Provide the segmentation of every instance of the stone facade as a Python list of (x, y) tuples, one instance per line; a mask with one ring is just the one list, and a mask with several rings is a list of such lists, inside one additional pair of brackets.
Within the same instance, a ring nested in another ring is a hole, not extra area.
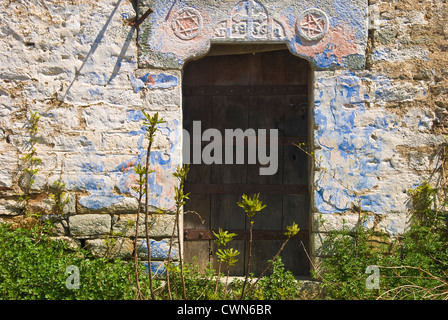
[[(213, 43), (286, 43), (292, 53), (309, 61), (313, 69), (311, 112), (312, 144), (318, 164), (311, 168), (312, 226), (311, 232), (313, 255), (319, 256), (319, 244), (327, 230), (340, 228), (344, 221), (355, 226), (357, 215), (353, 206), (360, 206), (369, 212), (369, 223), (393, 236), (405, 231), (408, 210), (406, 191), (428, 178), (434, 166), (430, 156), (448, 133), (448, 7), (444, 1), (391, 0), (387, 1), (288, 1), (255, 0), (239, 1), (137, 1), (113, 0), (33, 1), (29, 2), (0, 0), (1, 7), (0, 70), (0, 214), (2, 221), (15, 221), (24, 212), (19, 200), (24, 188), (23, 156), (29, 153), (29, 122), (31, 111), (40, 115), (36, 154), (42, 161), (31, 187), (27, 210), (55, 219), (59, 236), (72, 239), (74, 245), (85, 245), (100, 256), (105, 253), (108, 236), (120, 232), (132, 238), (132, 231), (126, 228), (128, 221), (134, 222), (138, 204), (134, 190), (136, 175), (132, 167), (146, 156), (142, 109), (159, 113), (167, 122), (160, 127), (151, 156), (152, 169), (149, 202), (153, 208), (174, 209), (173, 191), (177, 180), (171, 175), (181, 162), (182, 142), (182, 67), (188, 59), (205, 55)], [(174, 215), (155, 215), (151, 238), (155, 260), (163, 260), (167, 254), (167, 243), (174, 225)], [(49, 186), (60, 180), (66, 184), (63, 209), (60, 214)], [(155, 11), (140, 26), (138, 33), (129, 23), (138, 11), (141, 16), (149, 6)], [(130, 240), (123, 239), (116, 249), (117, 256), (129, 258), (134, 249)], [(316, 223), (322, 214), (325, 224)]]

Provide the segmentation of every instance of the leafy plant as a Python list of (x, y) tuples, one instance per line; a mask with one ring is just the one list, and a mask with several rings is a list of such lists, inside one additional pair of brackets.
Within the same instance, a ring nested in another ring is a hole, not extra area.
[(258, 283), (257, 288), (255, 291), (255, 297), (264, 300), (290, 300), (299, 299), (299, 291), (298, 289), (299, 283), (291, 272), (285, 269), (281, 256), (278, 255), (269, 261), (268, 262), (271, 267), (272, 265), (271, 275), (262, 277)]
[(224, 263), (227, 265), (227, 270), (225, 286), (224, 291), (224, 299), (226, 299), (227, 295), (228, 281), (230, 272), (230, 268), (235, 265), (237, 261), (239, 260), (235, 258), (241, 253), (237, 250), (232, 249), (234, 248), (231, 248), (227, 249), (218, 249), (217, 254), (218, 259), (220, 263), (217, 277), (215, 290), (215, 294), (217, 293), (219, 277), (220, 274), (221, 264)]
[(140, 287), (139, 273), (138, 250), (137, 251), (138, 245), (139, 228), (140, 220), (140, 216), (142, 204), (142, 200), (144, 193), (145, 180), (146, 168), (141, 165), (142, 164), (138, 164), (134, 166), (134, 171), (139, 177), (137, 181), (139, 187), (134, 187), (134, 191), (138, 192), (138, 205), (136, 222), (135, 227), (134, 250), (134, 271), (137, 290), (138, 295), (138, 299), (143, 299)]
[(355, 232), (350, 229), (344, 227), (339, 231), (333, 230), (329, 232), (322, 244), (322, 255), (325, 256), (318, 269), (313, 270), (314, 277), (321, 280), (325, 289), (328, 298), (333, 299), (373, 299), (377, 293), (372, 290), (367, 290), (366, 285), (366, 276), (365, 272), (368, 266), (381, 264), (383, 256), (388, 255), (388, 248), (381, 245), (376, 246), (375, 250), (369, 239), (376, 234), (373, 230), (362, 227)]
[[(180, 240), (180, 216), (182, 208), (189, 196), (189, 193), (184, 195), (183, 189), (184, 185), (189, 169), (189, 165), (185, 165), (177, 168), (173, 175), (175, 177), (178, 179), (178, 186), (175, 186), (175, 195), (174, 199), (176, 204), (176, 215), (175, 224), (172, 235), (170, 241), (170, 246), (168, 256), (167, 280), (169, 296), (171, 300), (171, 290), (170, 285), (169, 270), (170, 258), (173, 242), (174, 232), (177, 228), (177, 235)], [(179, 241), (179, 253), (180, 270), (181, 278), (183, 293), (183, 298), (186, 299), (186, 295), (185, 280), (183, 270), (183, 260), (181, 255), (182, 249), (181, 242)]]
[[(323, 260), (319, 270), (315, 271), (315, 276), (321, 278), (327, 293), (327, 297), (331, 299), (448, 299), (448, 236), (446, 220), (446, 204), (441, 203), (436, 204), (436, 195), (438, 191), (426, 182), (409, 192), (413, 209), (410, 221), (410, 227), (403, 235), (394, 240), (385, 241), (381, 244), (370, 240), (381, 236), (372, 229), (360, 227), (355, 234), (350, 230), (334, 231), (329, 232), (328, 237), (323, 246), (328, 257)], [(367, 266), (377, 266), (380, 271), (380, 289), (369, 290), (366, 285), (366, 270)]]
[(183, 268), (183, 278), (180, 271), (180, 265), (173, 263), (168, 267), (170, 276), (171, 290), (170, 294), (166, 285), (166, 290), (162, 291), (160, 295), (161, 299), (183, 299), (184, 294), (183, 289), (182, 280), (185, 284), (186, 292), (186, 298), (190, 300), (204, 300), (215, 299), (219, 298), (214, 293), (214, 279), (216, 272), (209, 264), (204, 268), (194, 263), (184, 263)]
[(237, 234), (233, 233), (229, 233), (229, 232), (222, 229), (223, 228), (218, 228), (218, 233), (215, 233), (213, 230), (212, 232), (216, 238), (214, 241), (218, 246), (226, 246), (228, 242), (232, 241), (233, 239)]
[(54, 199), (56, 206), (56, 213), (59, 214), (63, 214), (65, 205), (69, 202), (69, 198), (67, 196), (66, 191), (65, 193), (66, 184), (64, 183), (60, 180), (56, 180), (50, 188), (50, 195), (49, 193), (50, 198)]
[[(53, 227), (49, 221), (30, 229), (18, 228), (13, 229), (10, 224), (0, 223), (0, 299), (29, 300), (64, 300), (68, 299), (85, 300), (112, 300), (135, 299), (137, 294), (135, 285), (128, 276), (132, 273), (132, 265), (118, 259), (112, 261), (102, 258), (93, 258), (88, 250), (80, 249), (75, 251), (70, 250), (66, 242), (51, 240), (51, 231)], [(66, 271), (68, 266), (78, 266), (80, 273), (80, 284), (79, 289), (70, 289), (65, 285), (68, 275)], [(149, 287), (145, 286), (141, 289), (145, 294), (149, 294)]]
[(260, 280), (274, 264), (286, 245), (290, 239), (296, 235), (297, 235), (300, 230), (300, 229), (297, 224), (294, 221), (291, 226), (287, 226), (287, 231), (284, 233), (287, 237), (285, 241), (283, 243), (279, 250), (273, 258), (269, 261), (268, 265), (265, 269), (251, 286), (248, 291), (249, 291), (253, 290), (256, 285)]
[(238, 206), (240, 206), (244, 211), (247, 217), (250, 219), (250, 223), (253, 224), (253, 218), (256, 213), (260, 211), (266, 207), (259, 198), (260, 194), (256, 194), (252, 197), (248, 197), (247, 195), (243, 194), (242, 196), (242, 200), (237, 202)]
[(254, 222), (253, 218), (256, 213), (260, 211), (266, 207), (259, 198), (259, 194), (255, 194), (253, 197), (249, 197), (243, 193), (242, 200), (237, 202), (238, 206), (240, 206), (244, 211), (246, 215), (249, 219), (249, 252), (247, 262), (245, 280), (243, 285), (240, 300), (244, 297), (245, 292), (245, 288), (248, 281), (250, 270), (250, 265), (252, 249), (253, 227)]
[[(215, 291), (215, 295), (216, 295), (221, 272), (222, 263), (226, 263), (228, 267), (226, 282), (226, 290), (227, 288), (227, 283), (230, 267), (234, 265), (238, 260), (234, 258), (241, 253), (237, 250), (233, 251), (233, 249), (227, 249), (223, 250), (219, 248), (217, 253), (219, 264), (218, 268), (218, 272), (216, 280)], [(229, 233), (228, 231), (224, 231), (222, 228), (218, 228), (218, 234), (212, 231), (216, 238), (214, 241), (218, 246), (222, 247), (227, 245), (237, 235), (234, 233)]]
[[(145, 126), (146, 136), (148, 143), (146, 154), (146, 160), (144, 166), (137, 164), (134, 169), (139, 178), (138, 183), (138, 187), (133, 190), (138, 190), (139, 205), (138, 206), (137, 213), (136, 234), (134, 242), (135, 253), (134, 254), (134, 266), (137, 288), (141, 287), (139, 286), (137, 247), (137, 243), (139, 223), (139, 216), (142, 210), (142, 206), (141, 201), (145, 195), (145, 203), (144, 205), (145, 221), (146, 245), (148, 253), (148, 264), (149, 282), (151, 298), (155, 299), (153, 283), (153, 277), (151, 267), (151, 249), (149, 235), (149, 174), (155, 171), (149, 169), (150, 163), (150, 156), (156, 133), (158, 129), (158, 125), (167, 122), (160, 118), (158, 112), (151, 116), (143, 110), (141, 111), (145, 118), (143, 122)], [(138, 288), (139, 298), (142, 298), (142, 294)]]
[(395, 245), (394, 255), (389, 258), (389, 263), (381, 266), (382, 272), (388, 274), (385, 285), (385, 291), (378, 297), (393, 299), (448, 299), (448, 245), (447, 204), (441, 189), (430, 186), (427, 181), (409, 192), (413, 208), (410, 228)]
[(39, 131), (38, 125), (40, 118), (39, 113), (31, 111), (29, 115), (28, 122), (26, 126), (28, 132), (29, 138), (25, 146), (25, 150), (29, 150), (21, 158), (21, 164), (23, 172), (22, 179), (22, 187), (23, 193), (20, 195), (19, 200), (26, 216), (30, 214), (28, 211), (28, 204), (31, 197), (31, 189), (35, 181), (35, 177), (38, 172), (36, 166), (42, 162), (42, 159), (37, 157), (37, 151), (36, 146), (38, 139), (37, 135)]

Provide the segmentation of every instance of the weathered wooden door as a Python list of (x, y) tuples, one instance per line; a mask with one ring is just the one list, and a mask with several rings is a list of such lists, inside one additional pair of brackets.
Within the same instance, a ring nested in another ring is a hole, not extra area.
[[(296, 275), (309, 275), (309, 264), (304, 248), (309, 249), (309, 205), (307, 156), (290, 142), (308, 142), (308, 63), (292, 55), (286, 50), (251, 54), (209, 56), (189, 63), (184, 69), (183, 84), (183, 127), (192, 135), (193, 121), (201, 121), (201, 129), (215, 128), (224, 134), (225, 129), (268, 129), (278, 129), (279, 140), (278, 151), (278, 169), (276, 174), (261, 176), (259, 172), (260, 164), (191, 164), (185, 190), (192, 194), (184, 210), (200, 213), (204, 223), (194, 214), (186, 214), (184, 218), (184, 253), (187, 261), (192, 261), (195, 256), (199, 264), (204, 265), (209, 262), (216, 268), (218, 263), (215, 254), (217, 250), (211, 230), (217, 231), (219, 227), (239, 234), (228, 246), (242, 251), (236, 266), (231, 269), (232, 275), (244, 275), (248, 250), (248, 221), (243, 211), (237, 204), (243, 193), (251, 196), (258, 193), (267, 207), (255, 216), (251, 271), (258, 275), (265, 269), (267, 260), (273, 257), (283, 243), (285, 227), (295, 222), (301, 227), (300, 235), (286, 246), (282, 254), (286, 268)], [(203, 142), (202, 148), (208, 144)]]

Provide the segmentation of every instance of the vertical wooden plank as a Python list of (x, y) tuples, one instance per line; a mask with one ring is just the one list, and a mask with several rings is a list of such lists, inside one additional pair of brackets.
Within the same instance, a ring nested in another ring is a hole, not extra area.
[[(270, 135), (269, 129), (277, 129), (279, 138), (284, 136), (285, 113), (285, 96), (272, 96), (266, 95), (260, 92), (260, 94), (251, 96), (251, 106), (249, 112), (249, 127), (254, 129), (258, 132), (259, 129), (265, 129), (268, 136)], [(285, 54), (281, 51), (251, 55), (251, 85), (255, 86), (266, 85), (280, 85), (285, 83), (285, 70), (283, 60)], [(267, 207), (255, 215), (254, 219), (254, 230), (281, 230), (283, 205), (281, 194), (261, 194), (260, 198)], [(268, 144), (267, 149), (267, 154), (271, 155), (276, 152), (278, 165), (277, 172), (273, 175), (269, 175), (261, 176), (259, 170), (260, 164), (248, 166), (248, 174), (247, 179), (248, 183), (264, 185), (275, 184), (282, 184), (283, 180), (283, 149), (282, 145), (276, 145), (272, 150)], [(267, 266), (267, 261), (273, 257), (280, 246), (279, 241), (275, 240), (254, 240), (252, 247), (251, 270), (255, 275), (259, 275)], [(249, 244), (247, 242), (246, 251), (247, 256)]]
[[(192, 152), (193, 150), (193, 137), (192, 133), (193, 125), (193, 121), (201, 121), (201, 131), (208, 129), (212, 126), (212, 112), (211, 112), (213, 100), (211, 96), (183, 96), (183, 126), (190, 134), (190, 170), (185, 183), (210, 183), (211, 179), (211, 167), (200, 164), (193, 164)], [(184, 215), (184, 229), (192, 229), (209, 230), (211, 222), (210, 201), (210, 194), (191, 194), (189, 199), (184, 207), (184, 212), (195, 211), (201, 217), (199, 218), (196, 214), (188, 213)], [(213, 83), (213, 58), (206, 57), (200, 60), (188, 63), (183, 72), (183, 86), (211, 86)], [(210, 245), (209, 241), (184, 241), (184, 257), (186, 262), (194, 262), (203, 268), (205, 268), (210, 259)]]
[(191, 87), (198, 86), (213, 86), (213, 65), (214, 61), (213, 57), (205, 57), (195, 61), (191, 61), (187, 63), (183, 70), (183, 84)]
[[(251, 97), (251, 106), (249, 112), (249, 127), (254, 129), (259, 134), (259, 129), (265, 129), (268, 136), (270, 135), (270, 129), (277, 129), (279, 138), (284, 136), (285, 112), (285, 98), (282, 96), (267, 96), (259, 95)], [(271, 154), (271, 152), (277, 152), (278, 156), (278, 169), (276, 174), (272, 175), (260, 176), (259, 172), (260, 164), (255, 165), (250, 165), (248, 168), (248, 183), (271, 184), (281, 184), (283, 180), (283, 146), (279, 144), (274, 147), (276, 149), (270, 150), (269, 144), (267, 147), (267, 154)]]
[(248, 85), (250, 78), (250, 55), (229, 55), (227, 56), (220, 56), (214, 57), (214, 86), (229, 86)]
[[(293, 222), (297, 223), (301, 230), (309, 230), (309, 197), (306, 195), (284, 195), (283, 229), (286, 230), (287, 226), (292, 225)], [(291, 239), (285, 248), (282, 254), (283, 261), (286, 269), (291, 271), (296, 275), (305, 276), (309, 276), (309, 260), (299, 240)], [(308, 252), (309, 252), (309, 241), (305, 239), (304, 243)]]
[(291, 137), (308, 136), (308, 120), (309, 108), (307, 99), (307, 95), (287, 95), (285, 98), (285, 136)]
[(286, 145), (284, 148), (284, 160), (283, 164), (284, 174), (284, 184), (295, 184), (304, 185), (308, 184), (308, 177), (307, 173), (308, 169), (307, 164), (307, 160), (308, 155), (301, 150), (295, 146), (291, 145), (292, 146)]
[(293, 55), (288, 53), (284, 60), (286, 66), (285, 71), (286, 69), (285, 79), (286, 83), (290, 85), (305, 85), (309, 83), (310, 66), (309, 62), (303, 59), (300, 59)]
[[(285, 247), (281, 255), (282, 256), (282, 260), (285, 266), (285, 269), (290, 271), (297, 276), (310, 277), (310, 263), (307, 255), (302, 245), (300, 240), (295, 239), (291, 239)], [(309, 255), (309, 240), (302, 241)]]
[[(286, 102), (285, 121), (285, 136), (298, 137), (308, 135), (308, 97), (305, 95), (287, 95), (285, 98)], [(308, 176), (307, 155), (295, 146), (284, 146), (284, 162), (283, 164), (284, 174), (283, 184), (308, 184)], [(303, 230), (309, 230), (309, 195), (293, 195), (285, 194), (283, 197), (283, 214), (282, 229), (286, 230), (286, 227), (294, 222)], [(286, 269), (299, 276), (309, 276), (309, 260), (300, 240), (291, 239), (285, 248), (282, 254), (282, 259)], [(308, 62), (290, 56), (285, 61), (288, 65), (286, 76), (288, 84), (303, 85), (308, 83), (309, 71)], [(309, 240), (302, 241), (309, 253)]]
[[(247, 96), (215, 96), (213, 100), (213, 127), (217, 129), (224, 135), (226, 129), (239, 129), (246, 130), (248, 123), (248, 112), (251, 99)], [(226, 230), (245, 229), (245, 216), (243, 212), (236, 202), (240, 199), (240, 195), (236, 194), (211, 194), (211, 226), (214, 231), (220, 227)], [(250, 77), (249, 55), (230, 55), (228, 56), (215, 57), (214, 74), (214, 84), (217, 86), (223, 86), (248, 85)], [(225, 164), (225, 145), (223, 142), (223, 164), (213, 166), (211, 179), (213, 184), (246, 183), (246, 179), (247, 169), (245, 164), (236, 164), (236, 159), (235, 146), (233, 149), (233, 164)], [(244, 274), (245, 257), (244, 246), (244, 241), (240, 240), (234, 240), (228, 245), (241, 252), (238, 263), (231, 270), (231, 275), (240, 275)], [(212, 265), (217, 269), (219, 263), (216, 257), (217, 246), (212, 242), (212, 250), (214, 254), (211, 258)]]
[(250, 272), (253, 272), (256, 277), (260, 275), (268, 265), (268, 261), (272, 259), (281, 247), (282, 241), (280, 240), (258, 240), (253, 242), (252, 251), (252, 256), (251, 261)]
[[(249, 97), (243, 96), (216, 96), (214, 99), (213, 111), (214, 109), (214, 127), (224, 134), (225, 129), (235, 129), (239, 128), (245, 130), (247, 126), (247, 122), (249, 102)], [(240, 195), (236, 194), (211, 194), (211, 202), (212, 220), (211, 225), (213, 230), (216, 230), (220, 227), (226, 230), (245, 229), (245, 217), (243, 212), (236, 202), (240, 200)], [(225, 146), (223, 143), (223, 164), (213, 166), (211, 179), (213, 184), (246, 183), (246, 174), (247, 169), (245, 164), (236, 164), (236, 148), (233, 146), (233, 164), (225, 164)], [(244, 241), (238, 240), (234, 240), (229, 246), (241, 252), (238, 263), (231, 270), (232, 275), (239, 275), (244, 274), (244, 263), (245, 259), (244, 248)], [(212, 246), (214, 254), (211, 259), (213, 267), (218, 268), (219, 263), (216, 258), (216, 252), (218, 248), (213, 243)]]
[(286, 50), (280, 50), (276, 51), (259, 53), (252, 55), (251, 60), (251, 85), (281, 85), (285, 84), (285, 77), (286, 71), (285, 64), (285, 60), (290, 53)]
[(308, 213), (310, 208), (309, 197), (308, 195), (297, 195), (285, 194), (283, 198), (283, 209), (282, 230), (286, 230), (286, 227), (290, 225), (294, 222), (297, 223), (301, 230), (309, 230), (309, 222)]
[(201, 268), (205, 270), (210, 260), (210, 241), (198, 240), (192, 241), (184, 241), (184, 261), (187, 263), (193, 263)]

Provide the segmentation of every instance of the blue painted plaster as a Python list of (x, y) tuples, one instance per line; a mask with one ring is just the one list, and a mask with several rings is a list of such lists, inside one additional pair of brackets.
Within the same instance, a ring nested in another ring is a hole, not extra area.
[(167, 75), (163, 73), (157, 74), (152, 74), (148, 73), (143, 76), (136, 79), (132, 73), (130, 77), (131, 79), (131, 83), (133, 87), (135, 92), (139, 92), (142, 88), (159, 89), (167, 89), (176, 87), (178, 84), (178, 78), (172, 75)]
[[(109, 159), (106, 155), (95, 155), (95, 150), (91, 150), (92, 157), (87, 157), (95, 160), (80, 163), (81, 173), (74, 179), (66, 181), (68, 189), (85, 191), (90, 194), (80, 198), (78, 203), (89, 210), (100, 210), (122, 202), (126, 198), (122, 193), (137, 197), (137, 193), (132, 189), (138, 178), (134, 170), (134, 166), (139, 163), (145, 165), (147, 151), (146, 126), (142, 125), (140, 129), (128, 133), (129, 137), (140, 136), (135, 147), (136, 155), (131, 157), (127, 160), (117, 164), (113, 170), (106, 170), (104, 160), (113, 161), (113, 157)], [(150, 157), (150, 169), (155, 171), (149, 175), (149, 205), (159, 208), (170, 208), (174, 202), (173, 197), (174, 188), (171, 179), (176, 167), (180, 162), (177, 155), (176, 150), (180, 136), (181, 129), (178, 121), (174, 119), (160, 125), (157, 134), (166, 136), (169, 142), (166, 150), (152, 150)], [(145, 119), (141, 110), (130, 110), (126, 110), (125, 121), (129, 123), (139, 122)], [(116, 192), (115, 187), (117, 187), (120, 194)]]
[[(160, 241), (152, 240), (150, 238), (151, 255), (151, 259), (161, 259), (159, 260), (167, 259), (170, 248), (169, 242), (171, 241), (165, 239)], [(170, 258), (175, 260), (178, 256), (178, 251), (174, 248), (171, 249)], [(142, 241), (141, 244), (139, 251), (140, 250), (143, 252), (147, 252), (147, 245), (146, 241)]]
[[(153, 276), (165, 276), (166, 274), (166, 270), (165, 263), (162, 261), (151, 261), (151, 271)], [(147, 273), (148, 271), (148, 264), (149, 263), (145, 262), (142, 264), (145, 266), (146, 270)]]
[[(82, 197), (79, 201), (80, 204), (84, 207), (93, 210), (99, 210), (105, 208), (110, 207), (123, 201), (124, 200), (124, 196), (120, 196), (112, 194), (108, 194), (110, 195), (93, 195), (85, 197)], [(86, 190), (90, 192), (93, 190)]]
[(130, 122), (139, 122), (144, 120), (146, 118), (141, 110), (128, 110), (126, 111), (127, 121)]
[(337, 66), (340, 66), (337, 56), (333, 54), (331, 50), (327, 48), (326, 47), (322, 53), (320, 53), (316, 54), (314, 58), (312, 58), (314, 64), (320, 68), (324, 69)]
[[(172, 184), (168, 183), (164, 184), (163, 182), (167, 182), (168, 177), (171, 177), (177, 166), (180, 162), (176, 157), (176, 147), (180, 138), (180, 133), (181, 129), (177, 120), (173, 119), (159, 126), (159, 130), (157, 134), (161, 134), (169, 138), (169, 147), (165, 150), (152, 150), (150, 154), (150, 169), (157, 171), (150, 174), (148, 181), (150, 192), (148, 199), (149, 205), (160, 208), (164, 208), (169, 204), (173, 204), (173, 195), (174, 189)], [(147, 141), (145, 137), (146, 132), (144, 125), (140, 130), (129, 132), (129, 136), (141, 136), (136, 147), (138, 152), (135, 156), (118, 165), (114, 171), (117, 175), (117, 186), (121, 193), (130, 194), (135, 197), (139, 196), (132, 188), (135, 184), (135, 182), (138, 177), (134, 170), (134, 166), (138, 164), (144, 165), (146, 161), (147, 151)], [(141, 111), (127, 111), (128, 120), (135, 121), (141, 117)]]
[[(314, 110), (315, 124), (317, 128), (314, 133), (316, 144), (321, 148), (316, 151), (316, 157), (326, 172), (321, 171), (316, 179), (315, 208), (322, 213), (341, 213), (350, 210), (352, 206), (360, 201), (363, 209), (381, 213), (393, 209), (393, 205), (388, 197), (380, 193), (375, 193), (372, 189), (379, 183), (377, 178), (380, 174), (383, 145), (382, 139), (378, 137), (380, 132), (396, 130), (397, 125), (396, 120), (393, 116), (389, 115), (378, 117), (367, 126), (356, 126), (356, 119), (366, 113), (365, 101), (369, 96), (361, 92), (362, 82), (366, 80), (372, 80), (370, 76), (366, 78), (360, 77), (351, 72), (347, 71), (335, 77), (317, 79), (318, 89), (314, 95), (319, 98), (315, 100)], [(349, 180), (349, 189), (345, 188), (341, 183), (347, 184)], [(387, 78), (379, 80), (387, 83)], [(348, 180), (339, 182), (337, 179)], [(371, 138), (376, 133), (376, 139)], [(361, 195), (358, 199), (355, 194)]]
[(124, 196), (118, 195), (113, 192), (113, 187), (110, 183), (106, 176), (102, 176), (91, 174), (86, 174), (78, 177), (77, 181), (70, 181), (69, 186), (73, 187), (74, 185), (79, 188), (90, 193), (90, 195), (79, 198), (79, 204), (88, 209), (94, 210), (98, 210), (109, 207), (115, 204), (117, 204), (124, 200)]

